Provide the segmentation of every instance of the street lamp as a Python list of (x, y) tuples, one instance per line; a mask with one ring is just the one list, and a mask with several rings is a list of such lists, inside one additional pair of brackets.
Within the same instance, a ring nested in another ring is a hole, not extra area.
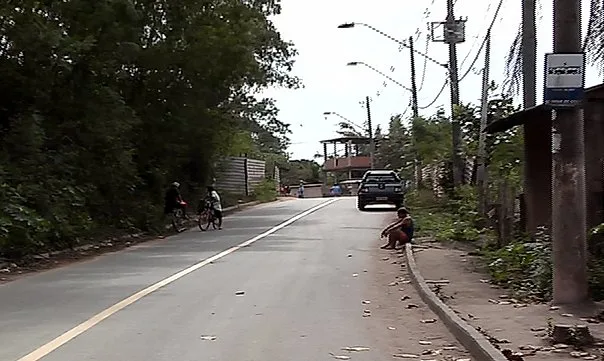
[(412, 95), (415, 95), (412, 89), (408, 87), (397, 81), (391, 77), (375, 68), (368, 64), (363, 62), (350, 62), (346, 64), (348, 65), (346, 66), (355, 66), (362, 65), (381, 75), (389, 80), (395, 84), (412, 93)]
[[(374, 143), (372, 127), (371, 122), (371, 117), (369, 101), (369, 97), (366, 98), (367, 104), (366, 103), (367, 108), (368, 122), (366, 130), (362, 127), (353, 122), (352, 121), (336, 112), (331, 112), (327, 111), (322, 114), (327, 117), (329, 115), (334, 115), (344, 120), (345, 124), (348, 124), (354, 127), (356, 127), (363, 132), (367, 131), (368, 133), (370, 144), (370, 148), (369, 152), (370, 154), (370, 158), (371, 170), (374, 166)], [(360, 134), (363, 135), (363, 133)]]
[(334, 115), (342, 119), (346, 123), (354, 127), (355, 127), (364, 132), (365, 131), (363, 127), (359, 125), (347, 118), (343, 116), (336, 112), (330, 112), (328, 111), (323, 113), (324, 116)]
[(362, 26), (366, 27), (395, 42), (401, 46), (408, 48), (413, 52), (440, 66), (449, 69), (448, 64), (442, 63), (433, 58), (428, 55), (421, 52), (415, 49), (413, 49), (411, 45), (392, 36), (370, 25), (364, 23), (352, 22), (347, 23), (343, 23), (337, 26), (341, 29), (348, 29), (353, 28), (357, 26)]

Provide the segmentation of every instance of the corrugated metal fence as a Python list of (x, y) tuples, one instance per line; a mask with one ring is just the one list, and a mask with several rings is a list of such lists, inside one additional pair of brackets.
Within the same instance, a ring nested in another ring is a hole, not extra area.
[(217, 166), (216, 183), (216, 188), (224, 192), (243, 195), (247, 195), (252, 194), (254, 189), (261, 181), (265, 179), (265, 162), (261, 160), (251, 159), (243, 157), (229, 157), (221, 161)]
[(274, 179), (277, 192), (278, 191), (280, 191), (281, 180), (280, 177), (280, 169), (276, 166), (275, 165), (274, 172)]

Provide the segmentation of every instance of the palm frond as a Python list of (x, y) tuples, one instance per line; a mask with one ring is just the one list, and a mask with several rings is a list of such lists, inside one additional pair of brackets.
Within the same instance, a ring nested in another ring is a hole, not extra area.
[(505, 74), (505, 78), (502, 84), (503, 92), (507, 94), (518, 95), (520, 91), (522, 82), (522, 24), (520, 24), (516, 36), (509, 49), (508, 55), (506, 57)]
[(600, 74), (604, 74), (604, 0), (590, 0), (590, 12), (588, 26), (583, 45), (583, 48), (587, 55), (590, 64), (599, 67)]

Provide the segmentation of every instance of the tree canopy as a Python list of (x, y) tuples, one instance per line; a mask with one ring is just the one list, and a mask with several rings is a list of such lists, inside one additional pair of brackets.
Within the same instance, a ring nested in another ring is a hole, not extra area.
[(149, 228), (157, 219), (165, 185), (177, 179), (192, 194), (206, 183), (220, 157), (241, 151), (284, 155), (289, 127), (278, 119), (278, 109), (272, 99), (260, 99), (254, 94), (268, 86), (297, 87), (301, 81), (290, 74), (296, 51), (291, 43), (284, 41), (269, 18), (280, 11), (279, 0), (93, 0), (45, 1), (19, 0), (0, 3), (0, 122), (0, 254), (14, 256), (38, 249), (71, 245), (100, 227)]

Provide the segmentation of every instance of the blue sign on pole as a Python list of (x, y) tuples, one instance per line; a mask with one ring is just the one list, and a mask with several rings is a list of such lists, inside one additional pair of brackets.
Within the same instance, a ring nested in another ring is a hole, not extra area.
[(585, 66), (585, 53), (547, 53), (545, 59), (544, 103), (555, 108), (562, 108), (573, 107), (580, 103), (584, 98)]

